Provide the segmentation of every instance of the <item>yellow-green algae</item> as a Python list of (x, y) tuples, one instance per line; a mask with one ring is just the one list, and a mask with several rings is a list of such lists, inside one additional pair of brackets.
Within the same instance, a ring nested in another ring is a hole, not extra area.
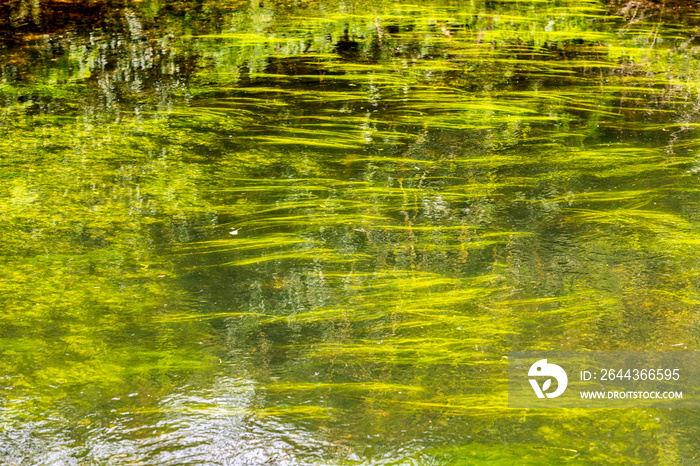
[[(184, 458), (202, 464), (241, 459), (257, 451), (259, 463), (302, 464), (679, 464), (697, 456), (698, 418), (690, 411), (507, 410), (506, 367), (508, 350), (695, 350), (697, 343), (699, 212), (697, 147), (698, 49), (694, 37), (698, 19), (677, 3), (625, 5), (621, 3), (520, 1), (516, 2), (202, 2), (149, 0), (130, 3), (97, 2), (98, 10), (80, 2), (16, 2), (3, 7), (0, 100), (1, 335), (0, 460), (11, 463), (179, 464)], [(71, 4), (81, 15), (54, 23), (58, 3)], [(74, 22), (82, 15), (96, 24)]]

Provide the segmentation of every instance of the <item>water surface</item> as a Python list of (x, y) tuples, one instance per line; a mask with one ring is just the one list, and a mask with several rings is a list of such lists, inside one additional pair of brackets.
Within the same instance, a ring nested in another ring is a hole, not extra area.
[(698, 340), (700, 198), (698, 194), (699, 15), (677, 3), (635, 7), (595, 2), (504, 2), (182, 1), (104, 2), (17, 2), (0, 7), (0, 255), (0, 459), (7, 464), (435, 465), (440, 464), (692, 464), (697, 461), (700, 420), (694, 410), (516, 410), (507, 408), (507, 352), (513, 350), (695, 350)]

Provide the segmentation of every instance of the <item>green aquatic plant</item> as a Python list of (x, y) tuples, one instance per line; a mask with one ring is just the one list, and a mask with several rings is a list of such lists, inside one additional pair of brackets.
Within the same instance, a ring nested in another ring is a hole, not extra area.
[[(597, 2), (247, 2), (179, 1), (105, 2), (16, 2), (1, 6), (0, 109), (0, 263), (1, 441), (4, 462), (82, 461), (114, 464), (169, 462), (173, 451), (203, 463), (219, 461), (198, 447), (285, 464), (372, 464), (383, 461), (447, 464), (596, 464), (633, 463), (675, 464), (696, 455), (697, 420), (690, 414), (655, 411), (528, 411), (507, 409), (507, 352), (514, 349), (574, 350), (695, 348), (697, 341), (697, 101), (696, 16), (640, 4), (639, 17)], [(85, 14), (50, 22), (57, 7)], [(19, 431), (37, 443), (21, 443)]]

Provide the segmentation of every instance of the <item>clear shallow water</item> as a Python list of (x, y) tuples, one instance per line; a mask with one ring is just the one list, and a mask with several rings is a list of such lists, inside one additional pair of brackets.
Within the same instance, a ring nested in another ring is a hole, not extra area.
[(696, 15), (672, 6), (632, 10), (595, 3), (245, 3), (146, 2), (129, 4), (40, 3), (40, 9), (23, 4), (3, 7), (0, 106), (0, 252), (0, 352), (0, 459), (11, 464), (693, 464), (699, 420), (693, 410), (524, 411), (507, 409), (506, 355), (509, 350), (695, 350), (698, 334), (697, 56)]

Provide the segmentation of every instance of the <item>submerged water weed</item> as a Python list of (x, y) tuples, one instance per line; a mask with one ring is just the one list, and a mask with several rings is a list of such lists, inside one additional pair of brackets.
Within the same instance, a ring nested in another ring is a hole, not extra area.
[[(6, 53), (0, 61), (0, 212), (3, 218), (0, 342), (6, 407), (1, 422), (40, 440), (30, 445), (7, 433), (0, 456), (5, 461), (79, 458), (112, 463), (172, 461), (176, 453), (209, 464), (227, 456), (282, 464), (375, 463), (383, 458), (444, 464), (652, 462), (674, 464), (697, 453), (685, 440), (698, 433), (694, 417), (655, 412), (514, 412), (506, 409), (505, 354), (511, 349), (693, 349), (697, 338), (697, 170), (697, 62), (693, 38), (698, 17), (640, 4), (634, 13), (596, 2), (346, 3), (332, 1), (283, 3), (141, 2), (125, 6), (106, 1), (98, 8), (63, 2), (80, 13), (52, 22), (57, 4), (41, 2), (0, 16)], [(93, 18), (98, 29), (78, 19)]]

